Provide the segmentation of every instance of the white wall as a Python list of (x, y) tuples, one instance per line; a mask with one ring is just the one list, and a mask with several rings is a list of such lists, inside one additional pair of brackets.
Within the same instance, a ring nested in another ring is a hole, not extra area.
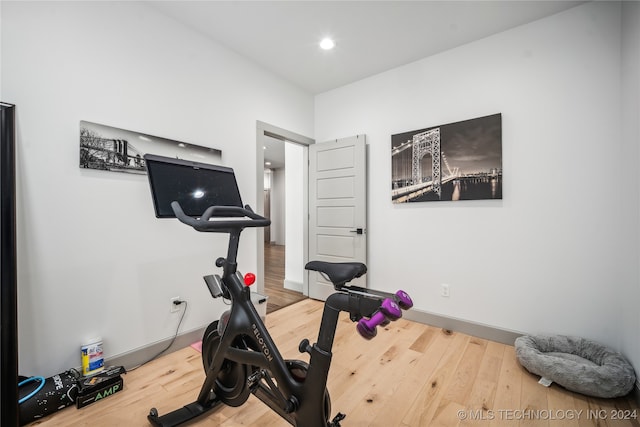
[[(622, 349), (638, 369), (640, 320), (637, 309), (640, 254), (638, 151), (638, 3), (623, 2), (622, 37), (620, 3), (589, 3), (558, 15), (449, 51), (316, 97), (315, 138), (322, 141), (365, 132), (370, 146), (369, 181), (370, 286), (386, 290), (405, 289), (413, 295), (418, 309), (523, 332), (572, 333), (596, 339)], [(314, 133), (312, 97), (144, 5), (106, 2), (34, 3), (0, 2), (0, 99), (18, 104), (18, 142), (20, 373), (49, 375), (79, 364), (78, 349), (82, 340), (99, 333), (104, 337), (107, 356), (117, 355), (172, 336), (178, 318), (168, 313), (168, 298), (179, 295), (191, 303), (182, 331), (197, 329), (222, 311), (221, 303), (210, 299), (201, 279), (225, 245), (222, 236), (200, 235), (173, 221), (154, 219), (145, 177), (79, 170), (78, 165), (78, 121), (87, 120), (223, 149), (223, 162), (235, 168), (245, 203), (255, 204), (255, 152), (255, 120), (263, 120), (308, 136)], [(503, 113), (504, 200), (393, 206), (390, 197), (390, 134), (495, 113)], [(240, 262), (246, 272), (256, 265), (250, 232), (244, 232)], [(440, 282), (452, 285), (449, 300), (438, 296)]]
[[(1, 100), (17, 104), (18, 150), (18, 209), (20, 373), (50, 375), (80, 364), (79, 349), (83, 339), (102, 334), (107, 358), (171, 337), (179, 317), (169, 313), (169, 299), (177, 295), (189, 301), (189, 309), (181, 331), (195, 330), (222, 312), (223, 303), (211, 299), (201, 277), (212, 272), (213, 257), (223, 255), (226, 248), (225, 236), (197, 233), (172, 220), (158, 220), (154, 217), (146, 177), (79, 169), (79, 120), (86, 120), (222, 149), (224, 163), (235, 168), (244, 202), (256, 206), (255, 132), (257, 120), (277, 124), (302, 134), (313, 134), (313, 97), (141, 3), (112, 2), (2, 2)], [(253, 230), (244, 232), (239, 259), (243, 272), (256, 268)]]
[(625, 254), (621, 254), (627, 264), (628, 279), (623, 282), (623, 310), (622, 351), (631, 358), (637, 372), (640, 371), (640, 312), (638, 305), (640, 298), (640, 228), (638, 224), (640, 220), (640, 175), (638, 168), (640, 161), (640, 83), (638, 79), (640, 75), (640, 2), (622, 2), (622, 98), (623, 142), (624, 146), (622, 162), (627, 182), (637, 184), (630, 187), (636, 191), (630, 191), (625, 194), (627, 209), (624, 210), (625, 222), (635, 222), (637, 228), (629, 228), (628, 238), (635, 239), (634, 249)]
[[(624, 316), (619, 312), (628, 294), (637, 296), (628, 305), (637, 306), (638, 213), (637, 204), (638, 180), (627, 181), (622, 161), (626, 146), (621, 137), (621, 3), (588, 3), (561, 13), (316, 96), (316, 140), (322, 141), (365, 132), (369, 146), (369, 284), (374, 288), (391, 291), (401, 288), (412, 294), (417, 309), (501, 328), (530, 333), (577, 334), (621, 349), (621, 342), (635, 340), (624, 347), (627, 354), (637, 350), (637, 314)], [(393, 205), (390, 198), (391, 134), (502, 112), (503, 130), (504, 200), (427, 203)], [(438, 296), (442, 283), (450, 284), (450, 299)], [(640, 367), (637, 355), (633, 355), (636, 367)], [(622, 214), (631, 208), (633, 215)]]
[(286, 198), (285, 206), (286, 212), (286, 239), (285, 262), (285, 279), (284, 284), (285, 288), (303, 292), (304, 270), (304, 221), (304, 202), (305, 182), (304, 177), (305, 147), (294, 143), (285, 143), (285, 159), (286, 167), (285, 176)]
[(271, 242), (278, 245), (285, 245), (286, 233), (286, 177), (284, 168), (273, 169), (272, 176), (271, 199)]

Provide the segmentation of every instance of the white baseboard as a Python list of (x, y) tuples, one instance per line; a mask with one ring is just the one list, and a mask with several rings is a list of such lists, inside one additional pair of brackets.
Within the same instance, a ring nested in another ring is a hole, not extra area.
[[(105, 358), (105, 365), (112, 366), (123, 366), (128, 370), (143, 364), (147, 362), (168, 346), (172, 339), (172, 337), (132, 351), (117, 355)], [(206, 328), (199, 328), (194, 330), (183, 333), (177, 336), (174, 342), (162, 355), (165, 355), (181, 349), (201, 340)]]
[(284, 282), (284, 288), (287, 289), (302, 293), (303, 285), (302, 283), (285, 279)]
[(469, 321), (427, 312), (414, 309), (412, 309), (402, 314), (404, 318), (428, 325), (459, 332), (505, 344), (513, 345), (516, 338), (525, 334), (520, 332), (498, 328)]

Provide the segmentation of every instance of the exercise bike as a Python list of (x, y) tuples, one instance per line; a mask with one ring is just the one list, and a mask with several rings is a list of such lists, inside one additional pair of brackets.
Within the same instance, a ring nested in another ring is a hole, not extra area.
[[(344, 414), (339, 413), (331, 420), (331, 403), (326, 384), (332, 356), (331, 351), (340, 311), (348, 312), (352, 321), (357, 322), (357, 332), (366, 339), (376, 337), (377, 327), (401, 318), (402, 310), (412, 308), (413, 301), (403, 290), (393, 294), (347, 285), (352, 280), (365, 274), (367, 269), (363, 263), (334, 263), (312, 260), (304, 268), (321, 273), (333, 284), (336, 291), (325, 302), (317, 343), (312, 344), (305, 338), (300, 342), (299, 351), (310, 355), (309, 363), (283, 358), (251, 301), (249, 285), (256, 279), (252, 274), (242, 275), (238, 270), (236, 260), (241, 232), (246, 228), (269, 226), (270, 220), (253, 212), (249, 206), (242, 206), (232, 169), (157, 156), (145, 155), (157, 217), (173, 217), (200, 232), (225, 233), (229, 235), (227, 255), (216, 260), (215, 265), (222, 268), (222, 275), (205, 276), (205, 282), (213, 298), (223, 298), (230, 301), (231, 308), (205, 329), (202, 345), (202, 358), (206, 377), (196, 401), (161, 416), (155, 408), (151, 409), (147, 418), (155, 426), (176, 426), (207, 413), (221, 404), (237, 407), (245, 403), (252, 393), (291, 425), (309, 427), (339, 427)], [(214, 204), (202, 210), (206, 202), (201, 192), (215, 193)], [(177, 191), (176, 185), (186, 185), (192, 189)]]

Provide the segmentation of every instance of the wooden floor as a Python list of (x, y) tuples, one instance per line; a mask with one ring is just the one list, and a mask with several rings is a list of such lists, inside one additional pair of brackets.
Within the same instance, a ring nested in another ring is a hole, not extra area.
[(265, 294), (269, 297), (267, 301), (267, 314), (306, 298), (302, 293), (289, 290), (284, 288), (285, 268), (285, 246), (265, 243), (264, 249), (265, 263)]
[[(590, 398), (567, 391), (556, 385), (546, 388), (537, 383), (538, 377), (528, 373), (517, 363), (513, 347), (400, 319), (381, 330), (373, 340), (365, 341), (356, 333), (354, 325), (343, 312), (338, 326), (328, 384), (332, 405), (332, 416), (339, 411), (347, 415), (342, 427), (378, 426), (445, 427), (468, 426), (500, 426), (583, 427), (638, 426), (639, 409), (628, 399), (607, 400)], [(190, 346), (156, 360), (124, 376), (124, 391), (82, 409), (67, 408), (39, 422), (40, 426), (147, 426), (146, 414), (153, 405), (162, 414), (194, 401), (204, 378), (200, 354)], [(297, 350), (300, 340), (306, 337), (315, 343), (323, 304), (308, 299), (267, 315), (266, 324), (285, 358), (308, 359)], [(252, 395), (244, 406), (236, 408), (223, 406), (205, 418), (192, 422), (189, 426), (287, 426), (287, 424)], [(627, 420), (613, 420), (616, 415)]]

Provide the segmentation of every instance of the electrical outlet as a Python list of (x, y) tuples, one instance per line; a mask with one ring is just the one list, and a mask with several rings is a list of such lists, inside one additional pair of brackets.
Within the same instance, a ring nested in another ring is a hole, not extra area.
[(444, 297), (448, 297), (450, 296), (450, 292), (449, 285), (447, 284), (442, 284), (441, 287), (441, 296)]
[(170, 300), (170, 306), (171, 304), (170, 311), (171, 313), (175, 313), (179, 311), (180, 309), (180, 305), (178, 305), (174, 304), (174, 301), (176, 301), (180, 300), (180, 297), (178, 296), (174, 297), (173, 296)]

